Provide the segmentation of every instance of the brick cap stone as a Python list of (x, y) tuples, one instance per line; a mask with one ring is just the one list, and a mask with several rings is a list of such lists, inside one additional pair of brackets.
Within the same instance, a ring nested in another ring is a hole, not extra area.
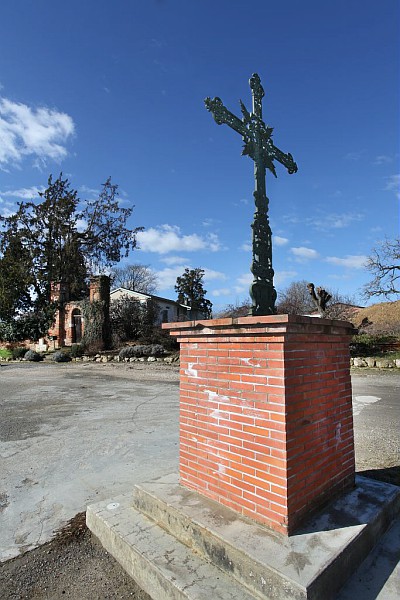
[(169, 323), (163, 323), (162, 328), (170, 331), (171, 335), (180, 337), (189, 335), (217, 335), (234, 333), (239, 334), (264, 333), (303, 333), (339, 335), (353, 336), (357, 331), (351, 322), (298, 315), (280, 314), (282, 315), (256, 316), (203, 320)]

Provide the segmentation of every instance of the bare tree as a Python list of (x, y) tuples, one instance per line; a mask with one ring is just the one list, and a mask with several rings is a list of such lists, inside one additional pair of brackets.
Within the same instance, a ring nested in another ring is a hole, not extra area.
[(150, 295), (156, 293), (158, 285), (158, 280), (156, 275), (149, 266), (149, 265), (136, 264), (128, 265), (124, 267), (114, 268), (111, 274), (111, 279), (113, 287), (122, 287), (134, 291)]
[[(305, 280), (292, 282), (284, 291), (279, 294), (279, 301), (277, 305), (277, 310), (278, 314), (293, 314), (304, 315), (311, 314), (316, 312), (316, 307), (311, 295), (308, 287), (310, 284)], [(353, 297), (343, 295), (336, 291), (325, 289), (324, 292), (331, 296), (329, 303), (326, 307), (324, 317), (331, 319), (336, 319), (347, 320), (354, 308), (358, 308)]]
[(214, 313), (213, 318), (233, 318), (247, 316), (249, 315), (252, 304), (251, 299), (249, 298), (245, 300), (238, 301), (234, 304), (228, 304), (215, 314)]
[(304, 280), (292, 282), (286, 289), (279, 293), (277, 307), (277, 314), (297, 314), (302, 315), (311, 313), (315, 311), (315, 307), (307, 287), (308, 281)]
[(376, 296), (383, 296), (387, 298), (400, 294), (400, 238), (390, 240), (386, 238), (385, 240), (380, 242), (373, 250), (367, 261), (366, 266), (367, 270), (373, 275), (373, 279), (364, 287), (364, 297), (369, 298)]

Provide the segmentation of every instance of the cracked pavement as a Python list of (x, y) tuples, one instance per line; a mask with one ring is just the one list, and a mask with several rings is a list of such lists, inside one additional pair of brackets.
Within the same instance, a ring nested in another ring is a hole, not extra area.
[(141, 480), (178, 470), (178, 380), (176, 368), (156, 366), (149, 376), (143, 368), (131, 369), (124, 365), (113, 367), (106, 365), (61, 365), (19, 363), (2, 366), (0, 372), (0, 457), (2, 466), (0, 474), (0, 562), (47, 542), (56, 530), (77, 513), (85, 509), (87, 504), (125, 492)]
[[(136, 483), (178, 471), (178, 368), (161, 364), (143, 365), (79, 363), (63, 365), (45, 364), (13, 363), (0, 366), (0, 562), (40, 545), (36, 554), (29, 553), (17, 559), (33, 565), (21, 572), (20, 563), (7, 562), (4, 577), (14, 581), (14, 568), (23, 589), (32, 588), (32, 571), (37, 575), (36, 586), (41, 582), (43, 593), (36, 598), (48, 598), (47, 586), (51, 584), (58, 591), (53, 598), (77, 598), (74, 583), (80, 585), (79, 598), (93, 598), (93, 589), (103, 590), (95, 597), (115, 597), (116, 585), (121, 585), (121, 598), (148, 598), (110, 560), (106, 553), (93, 546), (87, 531), (83, 545), (74, 544), (64, 553), (56, 546), (41, 546), (53, 537), (53, 533), (89, 504), (126, 494)], [(392, 468), (398, 482), (399, 449), (398, 441), (400, 373), (367, 370), (353, 373), (356, 455), (358, 471), (372, 470), (377, 474)], [(376, 583), (373, 568), (369, 567), (371, 582), (366, 580), (371, 589)], [(105, 590), (110, 573), (116, 576), (108, 584), (113, 593), (109, 596)], [(350, 584), (342, 598), (355, 597)], [(375, 590), (368, 598), (382, 597)]]

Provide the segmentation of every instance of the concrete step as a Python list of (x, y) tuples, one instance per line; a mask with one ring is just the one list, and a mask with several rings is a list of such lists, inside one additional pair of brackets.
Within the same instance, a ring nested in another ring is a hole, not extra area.
[(134, 506), (187, 546), (243, 585), (259, 598), (328, 600), (336, 597), (337, 592), (366, 557), (400, 510), (400, 491), (397, 487), (361, 477), (357, 479), (356, 488), (342, 496), (308, 522), (304, 528), (288, 538), (243, 517), (225, 507), (179, 485), (176, 476), (170, 475), (154, 481), (135, 486), (133, 501)]
[(307, 600), (337, 600), (339, 590), (368, 554), (400, 509), (400, 491), (397, 487), (360, 477), (354, 490), (342, 496), (308, 522), (302, 530), (289, 537), (282, 536), (261, 525), (241, 517), (236, 513), (178, 485), (176, 476), (168, 476), (136, 487), (133, 501), (131, 493), (87, 508), (87, 525), (108, 551), (152, 598), (159, 600)]
[(236, 580), (205, 561), (139, 511), (132, 508), (132, 494), (116, 497), (112, 502), (100, 502), (87, 508), (87, 525), (103, 546), (138, 584), (144, 590), (153, 598), (164, 600), (255, 600), (255, 596), (240, 585)]

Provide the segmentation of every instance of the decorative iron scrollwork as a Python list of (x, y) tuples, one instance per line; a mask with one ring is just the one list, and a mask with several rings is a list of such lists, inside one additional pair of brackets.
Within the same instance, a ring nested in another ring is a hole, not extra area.
[(250, 294), (252, 301), (251, 315), (267, 315), (275, 313), (276, 290), (273, 285), (274, 272), (272, 268), (272, 235), (268, 218), (268, 201), (265, 180), (267, 168), (277, 177), (275, 166), (273, 160), (277, 160), (287, 169), (289, 174), (297, 173), (297, 165), (290, 153), (285, 154), (274, 145), (272, 141), (273, 128), (266, 125), (262, 119), (262, 99), (265, 94), (259, 75), (255, 72), (248, 81), (252, 92), (252, 112), (250, 113), (240, 99), (241, 120), (226, 108), (219, 97), (204, 99), (207, 110), (211, 112), (218, 125), (226, 124), (241, 135), (244, 142), (242, 154), (250, 157), (254, 162), (255, 187), (254, 196), (256, 208), (252, 225), (253, 235), (253, 257), (251, 269), (254, 279), (250, 287)]

